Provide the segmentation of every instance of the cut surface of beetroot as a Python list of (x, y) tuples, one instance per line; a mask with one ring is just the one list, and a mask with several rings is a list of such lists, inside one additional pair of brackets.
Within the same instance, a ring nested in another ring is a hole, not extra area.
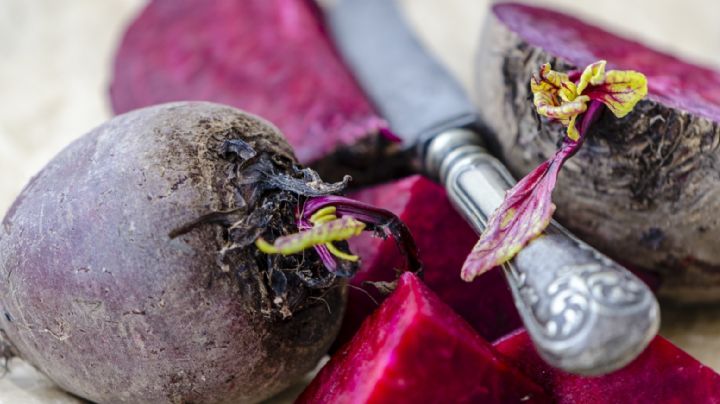
[(550, 53), (582, 68), (598, 60), (608, 60), (608, 69), (638, 70), (647, 76), (649, 90), (648, 97), (668, 106), (703, 116), (711, 120), (720, 121), (720, 73), (700, 66), (683, 61), (675, 57), (647, 47), (637, 42), (616, 35), (572, 17), (555, 11), (520, 4), (508, 3), (495, 5), (493, 11), (497, 18), (529, 44), (542, 48)]
[(659, 336), (654, 339), (640, 356), (623, 369), (607, 375), (598, 377), (585, 377), (569, 374), (553, 368), (548, 365), (538, 356), (527, 333), (522, 329), (496, 342), (493, 346), (516, 366), (551, 393), (555, 401), (561, 403), (720, 403), (720, 375), (698, 361), (665, 339)]
[[(353, 198), (391, 211), (407, 224), (415, 239), (423, 265), (425, 283), (445, 302), (473, 326), (480, 335), (491, 341), (519, 327), (521, 323), (513, 302), (512, 296), (502, 272), (496, 268), (471, 283), (464, 282), (460, 277), (460, 269), (467, 255), (477, 240), (477, 235), (453, 208), (445, 193), (443, 187), (421, 176), (415, 175), (390, 183), (366, 189), (353, 194)], [(364, 235), (350, 241), (353, 252), (362, 257), (362, 267), (351, 281), (354, 288), (349, 289), (349, 300), (342, 331), (338, 340), (341, 344), (350, 339), (365, 318), (376, 308), (383, 297), (374, 287), (364, 282), (393, 281), (397, 276), (395, 269), (404, 268), (404, 259), (392, 239), (385, 240)]]
[(258, 115), (276, 124), (289, 140), (301, 162), (307, 163), (368, 135), (384, 130), (385, 122), (377, 116), (334, 50), (321, 22), (319, 11), (311, 0), (184, 0), (153, 0), (129, 27), (116, 56), (111, 91), (113, 109), (118, 113), (158, 103), (179, 100), (205, 100), (228, 104)]
[(487, 342), (480, 337), (412, 273), (404, 273), (399, 280), (397, 289), (364, 324), (352, 341), (336, 353), (298, 400), (299, 403), (443, 403), (548, 402), (544, 391), (500, 357)]

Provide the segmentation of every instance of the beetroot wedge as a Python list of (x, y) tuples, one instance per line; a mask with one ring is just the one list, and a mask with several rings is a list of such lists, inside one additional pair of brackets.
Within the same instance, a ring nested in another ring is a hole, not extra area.
[(553, 395), (554, 402), (564, 403), (720, 403), (720, 375), (702, 364), (665, 339), (659, 336), (654, 339), (643, 353), (626, 367), (616, 372), (600, 377), (585, 377), (569, 374), (550, 367), (538, 356), (527, 334), (523, 329), (494, 343), (495, 348)]
[(337, 56), (321, 24), (319, 11), (311, 0), (184, 0), (153, 0), (129, 27), (116, 56), (111, 92), (113, 108), (118, 113), (157, 103), (179, 100), (207, 100), (231, 105), (264, 117), (278, 126), (292, 145), (299, 160), (304, 163), (313, 161), (344, 145), (351, 144), (384, 128), (384, 122), (375, 114), (351, 76)]
[[(460, 280), (460, 268), (478, 237), (453, 208), (441, 186), (421, 176), (416, 175), (394, 182), (367, 189), (352, 195), (355, 199), (390, 210), (406, 223), (414, 236), (424, 268), (424, 281), (438, 296), (474, 327), (479, 334), (488, 340), (493, 340), (521, 326), (504, 274), (497, 268), (470, 283)], [(356, 287), (349, 290), (349, 303), (339, 341), (343, 343), (351, 338), (362, 322), (378, 305), (383, 298), (376, 288), (365, 282), (392, 281), (397, 277), (396, 269), (403, 268), (404, 259), (391, 239), (384, 240), (370, 237), (362, 237), (351, 241), (352, 250), (363, 258), (362, 268), (350, 282)]]
[(494, 140), (495, 148), (516, 176), (523, 176), (554, 153), (566, 130), (561, 123), (543, 118), (539, 122), (529, 96), (529, 81), (543, 63), (550, 63), (555, 70), (572, 74), (599, 60), (607, 60), (607, 70), (635, 70), (647, 76), (648, 94), (629, 115), (619, 119), (607, 111), (590, 127), (583, 148), (566, 164), (553, 195), (557, 208), (556, 217), (577, 234), (617, 259), (638, 266), (662, 271), (665, 276), (661, 293), (685, 300), (717, 300), (720, 296), (720, 250), (716, 247), (720, 234), (720, 221), (710, 220), (720, 208), (720, 179), (716, 164), (720, 157), (720, 73), (679, 59), (561, 13), (521, 4), (505, 3), (494, 6), (479, 48), (476, 81), (481, 120)]
[(497, 355), (491, 346), (474, 332), (470, 326), (466, 323), (436, 296), (413, 273), (404, 273), (399, 280), (397, 289), (365, 323), (352, 341), (336, 353), (298, 400), (298, 403), (454, 403), (548, 402), (543, 390)]

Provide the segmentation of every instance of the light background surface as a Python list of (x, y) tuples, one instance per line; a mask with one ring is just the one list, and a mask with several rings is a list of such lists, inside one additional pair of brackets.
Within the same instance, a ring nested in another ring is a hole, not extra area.
[[(29, 178), (70, 141), (103, 122), (111, 116), (107, 90), (113, 53), (126, 24), (143, 6), (145, 0), (0, 0), (0, 212), (4, 212)], [(570, 0), (547, 0), (535, 2), (562, 9), (693, 61), (720, 69), (720, 2), (709, 0), (608, 0), (602, 1)], [(422, 38), (470, 91), (472, 86), (474, 48), (487, 13), (489, 0), (400, 0), (409, 20), (418, 30)], [(663, 303), (663, 326), (661, 333), (713, 368), (720, 369), (720, 306), (687, 308)], [(50, 382), (18, 359), (10, 363), (11, 372), (0, 380), (0, 404), (21, 403), (75, 403), (79, 401), (54, 388)], [(279, 402), (289, 400), (288, 395)]]

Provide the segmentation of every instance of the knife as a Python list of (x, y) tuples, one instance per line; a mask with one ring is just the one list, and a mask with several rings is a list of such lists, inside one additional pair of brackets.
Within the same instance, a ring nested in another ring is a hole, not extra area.
[[(490, 215), (501, 204), (505, 192), (516, 182), (506, 168), (486, 151), (477, 127), (476, 109), (460, 86), (423, 48), (404, 20), (394, 0), (340, 0), (326, 12), (331, 34), (340, 53), (365, 92), (406, 148), (413, 150), (422, 172), (443, 183), (453, 204), (478, 233), (482, 232)], [(540, 356), (551, 365), (571, 373), (586, 375), (599, 375), (621, 368), (637, 356), (657, 333), (660, 315), (657, 301), (647, 286), (629, 271), (574, 236), (553, 220), (546, 231), (502, 267), (524, 324)]]

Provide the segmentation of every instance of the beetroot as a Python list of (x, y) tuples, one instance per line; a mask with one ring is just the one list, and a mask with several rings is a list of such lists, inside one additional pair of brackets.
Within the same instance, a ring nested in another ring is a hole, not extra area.
[(235, 106), (259, 115), (273, 122), (284, 132), (301, 162), (310, 162), (344, 145), (351, 144), (384, 128), (384, 123), (373, 111), (349, 73), (337, 56), (321, 23), (316, 6), (311, 0), (221, 0), (208, 2), (204, 0), (153, 0), (129, 27), (116, 56), (111, 92), (113, 107), (117, 113), (162, 102), (181, 100), (207, 100)]
[(456, 314), (426, 287), (412, 273), (404, 273), (399, 280), (397, 289), (365, 323), (351, 342), (336, 353), (298, 400), (298, 403), (408, 403), (547, 402), (543, 391), (495, 353), (491, 346), (481, 338)]
[[(353, 198), (390, 210), (406, 223), (413, 234), (423, 263), (424, 281), (438, 296), (466, 320), (486, 339), (493, 340), (519, 327), (521, 323), (504, 276), (498, 267), (469, 284), (460, 279), (460, 269), (466, 256), (477, 240), (477, 236), (451, 205), (443, 188), (439, 185), (421, 176), (412, 176), (395, 182), (363, 190), (354, 194)], [(349, 289), (348, 307), (339, 338), (341, 344), (350, 339), (362, 322), (377, 306), (384, 297), (376, 288), (364, 282), (394, 281), (397, 275), (396, 269), (403, 267), (404, 259), (392, 241), (366, 237), (351, 240), (352, 249), (363, 258), (362, 266), (350, 282), (356, 287)]]
[(298, 166), (291, 149), (276, 128), (258, 118), (229, 107), (206, 103), (177, 103), (143, 109), (119, 116), (74, 142), (50, 162), (23, 191), (4, 218), (0, 236), (0, 353), (22, 356), (66, 390), (90, 400), (100, 402), (257, 402), (279, 391), (309, 371), (328, 348), (340, 326), (344, 303), (344, 288), (316, 254), (282, 256), (261, 254), (253, 243), (260, 236), (269, 239), (296, 231), (295, 210), (306, 196), (337, 191), (336, 185), (322, 183), (312, 171)]
[(554, 401), (563, 403), (720, 403), (720, 375), (702, 364), (660, 336), (656, 337), (642, 354), (625, 368), (605, 376), (597, 377), (585, 377), (569, 374), (548, 366), (537, 354), (527, 334), (523, 329), (495, 343), (495, 348), (553, 395)]
[(554, 70), (573, 73), (598, 60), (607, 60), (607, 69), (635, 70), (647, 76), (648, 94), (625, 118), (618, 119), (606, 112), (589, 128), (583, 148), (569, 161), (559, 179), (552, 198), (558, 207), (556, 217), (583, 238), (618, 259), (633, 265), (662, 271), (665, 279), (661, 292), (677, 298), (692, 300), (715, 300), (720, 295), (720, 251), (716, 246), (720, 235), (720, 221), (713, 219), (720, 206), (720, 175), (716, 168), (720, 153), (717, 140), (720, 136), (720, 73), (685, 62), (560, 13), (525, 5), (507, 3), (495, 5), (479, 49), (477, 82), (480, 117), (498, 154), (518, 177), (526, 174), (553, 155), (565, 132), (563, 125), (543, 118), (539, 123), (531, 101), (529, 83), (542, 64), (549, 62)]

